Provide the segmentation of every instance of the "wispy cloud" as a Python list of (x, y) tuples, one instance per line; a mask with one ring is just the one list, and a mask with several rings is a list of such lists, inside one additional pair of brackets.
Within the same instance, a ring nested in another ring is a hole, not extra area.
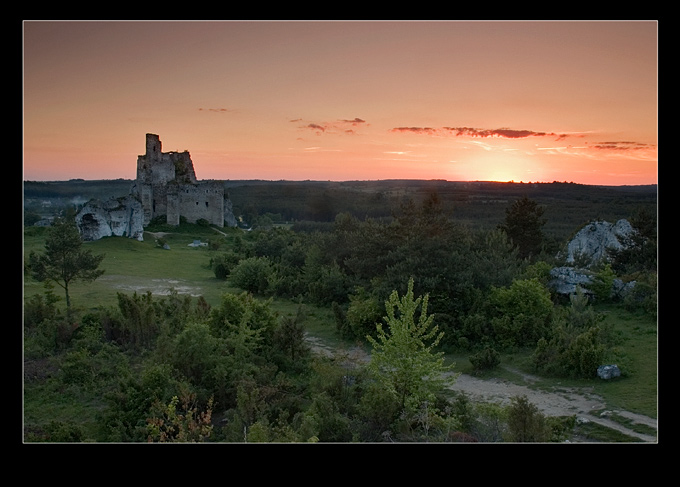
[(356, 117), (353, 119), (340, 119), (328, 122), (307, 122), (300, 118), (290, 120), (291, 123), (297, 123), (299, 129), (312, 131), (318, 135), (327, 134), (342, 134), (353, 135), (357, 133), (356, 127), (366, 126), (367, 124), (365, 120)]
[(460, 137), (483, 138), (494, 138), (517, 139), (532, 137), (555, 137), (559, 140), (569, 136), (566, 134), (558, 134), (553, 132), (549, 132), (528, 130), (519, 130), (507, 128), (491, 129), (487, 129), (468, 127), (450, 127), (446, 126), (441, 128), (423, 127), (397, 127), (390, 130), (392, 132), (410, 133), (441, 136), (446, 136), (450, 135)]
[(390, 132), (410, 133), (430, 135), (438, 135), (439, 130), (434, 128), (428, 127), (397, 127), (390, 130)]
[(198, 111), (212, 112), (215, 113), (224, 113), (233, 112), (234, 110), (226, 108), (198, 108)]
[(589, 147), (596, 149), (604, 150), (627, 151), (647, 150), (654, 147), (652, 145), (648, 144), (641, 143), (629, 141), (610, 141), (606, 142), (599, 142)]

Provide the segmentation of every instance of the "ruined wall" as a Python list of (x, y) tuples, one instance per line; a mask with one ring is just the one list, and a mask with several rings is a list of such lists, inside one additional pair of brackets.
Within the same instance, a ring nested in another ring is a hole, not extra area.
[(162, 152), (162, 147), (158, 134), (146, 134), (146, 154), (138, 156), (136, 190), (144, 211), (144, 225), (148, 225), (153, 217), (166, 214), (167, 224), (178, 225), (182, 215), (191, 223), (201, 219), (206, 219), (212, 224), (224, 226), (224, 185), (218, 181), (199, 182), (196, 178), (195, 171), (188, 151), (180, 152)]
[(178, 188), (178, 201), (180, 214), (185, 217), (190, 222), (194, 222), (200, 219), (204, 219), (215, 225), (223, 226), (224, 222), (224, 188), (222, 182), (210, 181), (194, 185), (180, 185)]

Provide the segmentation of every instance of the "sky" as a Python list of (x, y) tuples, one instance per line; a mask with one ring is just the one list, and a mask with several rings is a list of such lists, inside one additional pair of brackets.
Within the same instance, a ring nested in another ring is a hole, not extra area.
[(23, 21), (23, 180), (135, 179), (137, 157), (145, 152), (146, 133), (159, 134), (163, 152), (189, 150), (198, 179), (328, 180), (433, 179), (460, 181), (570, 182), (603, 185), (657, 184), (658, 180), (658, 22), (652, 21), (80, 21)]

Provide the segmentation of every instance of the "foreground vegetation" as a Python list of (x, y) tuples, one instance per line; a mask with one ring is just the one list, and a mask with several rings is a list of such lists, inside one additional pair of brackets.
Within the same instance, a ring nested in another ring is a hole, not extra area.
[[(421, 378), (450, 364), (454, 371), (490, 375), (502, 373), (501, 362), (542, 375), (544, 382), (591, 387), (614, 407), (656, 416), (656, 261), (635, 261), (623, 254), (598, 272), (603, 281), (611, 275), (640, 282), (637, 293), (620, 302), (603, 295), (596, 302), (580, 294), (567, 301), (549, 292), (547, 271), (558, 262), (541, 240), (521, 249), (506, 229), (472, 229), (455, 221), (435, 193), (420, 201), (407, 201), (388, 219), (360, 219), (348, 213), (339, 214), (329, 226), (300, 225), (285, 229), (267, 224), (252, 232), (185, 224), (179, 228), (149, 227), (144, 243), (117, 237), (84, 244), (85, 249), (103, 257), (104, 275), (89, 283), (73, 283), (69, 288), (72, 309), (67, 314), (60, 292), (37, 281), (29, 265), (24, 276), (24, 441), (222, 441), (233, 442), (282, 441), (361, 442), (372, 441), (563, 441), (575, 432), (574, 418), (546, 418), (522, 397), (514, 398), (511, 405), (475, 404), (463, 396), (455, 396), (435, 378), (419, 383), (405, 374), (418, 362)], [(319, 337), (339, 351), (358, 344), (383, 359), (367, 366), (344, 353), (332, 358), (312, 353), (304, 334)], [(26, 227), (23, 253), (42, 252), (51, 232)], [(621, 377), (606, 383), (594, 375), (601, 363), (617, 363), (623, 372)], [(196, 238), (209, 244), (205, 247), (188, 247)]]

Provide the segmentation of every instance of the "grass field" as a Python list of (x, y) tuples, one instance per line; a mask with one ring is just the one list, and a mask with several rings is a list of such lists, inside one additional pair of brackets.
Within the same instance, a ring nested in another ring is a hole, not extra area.
[[(144, 293), (151, 290), (154, 294), (166, 293), (171, 288), (194, 295), (202, 295), (212, 305), (217, 304), (222, 293), (229, 291), (227, 283), (216, 278), (209, 266), (211, 252), (204, 247), (188, 247), (195, 240), (200, 238), (204, 242), (209, 238), (220, 237), (213, 231), (207, 228), (202, 234), (197, 232), (190, 234), (170, 234), (164, 237), (171, 250), (166, 250), (157, 245), (152, 234), (146, 232), (143, 242), (123, 237), (109, 237), (93, 242), (84, 243), (83, 248), (105, 256), (100, 268), (105, 270), (105, 274), (94, 282), (74, 282), (70, 287), (71, 298), (74, 306), (85, 309), (115, 305), (117, 292), (133, 292)], [(26, 256), (32, 249), (39, 252), (44, 250), (44, 237), (40, 235), (24, 237), (24, 252)], [(44, 292), (44, 286), (25, 275), (24, 289), (25, 297)], [(60, 288), (56, 288), (54, 293), (64, 296)]]
[[(122, 237), (111, 237), (84, 244), (84, 248), (106, 255), (101, 267), (106, 273), (92, 283), (75, 282), (70, 288), (73, 306), (83, 310), (117, 305), (117, 293), (143, 293), (150, 291), (156, 294), (167, 293), (170, 288), (196, 296), (201, 295), (213, 306), (218, 304), (223, 293), (242, 291), (229, 285), (228, 281), (217, 279), (208, 265), (213, 251), (205, 247), (192, 248), (188, 245), (196, 239), (204, 241), (221, 236), (209, 228), (197, 228), (195, 232), (170, 234), (164, 237), (171, 250), (165, 250), (157, 245), (152, 234), (146, 233), (142, 242)], [(615, 305), (597, 308), (606, 314), (606, 320), (612, 322), (622, 337), (621, 347), (624, 351), (626, 376), (614, 381), (558, 381), (563, 386), (592, 386), (594, 392), (604, 397), (610, 406), (657, 417), (657, 321), (653, 316), (630, 313)], [(331, 346), (348, 346), (337, 335), (331, 310), (305, 305), (304, 309), (307, 317), (305, 323), (308, 333), (319, 338)], [(33, 251), (44, 251), (44, 234), (33, 230), (24, 235), (24, 256)], [(29, 275), (24, 275), (24, 299), (44, 291), (43, 284), (35, 281)], [(272, 307), (282, 314), (294, 314), (299, 304), (284, 300), (272, 300)], [(527, 354), (508, 357), (516, 368), (524, 368), (529, 371)], [(465, 367), (466, 357), (451, 357), (461, 367)], [(54, 287), (54, 293), (63, 299), (63, 289)], [(549, 387), (552, 381), (547, 379), (537, 385)], [(227, 243), (234, 233), (228, 233), (226, 239)]]

